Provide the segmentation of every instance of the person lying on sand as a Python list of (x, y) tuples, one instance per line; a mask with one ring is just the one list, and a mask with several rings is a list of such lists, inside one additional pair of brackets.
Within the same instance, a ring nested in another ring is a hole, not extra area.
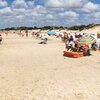
[(45, 38), (44, 40), (39, 43), (40, 44), (47, 44), (47, 40), (49, 39)]

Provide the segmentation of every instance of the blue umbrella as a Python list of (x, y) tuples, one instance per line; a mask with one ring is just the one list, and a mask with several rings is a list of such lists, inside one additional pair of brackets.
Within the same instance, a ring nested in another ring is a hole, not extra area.
[(49, 36), (50, 35), (57, 34), (53, 31), (49, 31), (47, 32)]

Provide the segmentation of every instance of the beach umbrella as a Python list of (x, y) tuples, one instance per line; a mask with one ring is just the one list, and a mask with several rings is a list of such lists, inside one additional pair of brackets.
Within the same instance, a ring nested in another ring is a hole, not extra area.
[(91, 35), (87, 35), (85, 36), (84, 36), (81, 38), (75, 41), (75, 43), (79, 44), (80, 45), (88, 45), (93, 43), (97, 41), (96, 40), (95, 36)]
[(97, 40), (97, 36), (94, 34), (89, 35), (93, 38)]
[(53, 31), (48, 31), (47, 34), (50, 35), (57, 34)]

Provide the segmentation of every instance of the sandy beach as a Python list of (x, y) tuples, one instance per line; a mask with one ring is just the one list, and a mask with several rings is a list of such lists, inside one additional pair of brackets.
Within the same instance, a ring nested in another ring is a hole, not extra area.
[(0, 100), (100, 100), (100, 0), (0, 0)]
[(63, 56), (63, 52), (65, 49), (64, 43), (62, 43), (60, 39), (52, 37), (49, 37), (49, 40), (47, 45), (41, 45), (37, 43), (41, 40), (38, 40), (31, 37), (25, 38), (27, 37), (20, 37), (16, 35), (11, 35), (7, 36), (4, 36), (2, 45), (0, 45), (0, 100), (100, 100), (100, 52), (92, 52), (92, 56), (75, 59), (66, 57)]

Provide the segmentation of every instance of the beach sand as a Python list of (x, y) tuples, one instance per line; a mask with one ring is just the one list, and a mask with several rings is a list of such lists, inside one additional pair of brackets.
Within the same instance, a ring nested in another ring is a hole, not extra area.
[(61, 41), (60, 39), (52, 37), (49, 37), (49, 40), (47, 45), (45, 45), (37, 44), (41, 41), (30, 37), (28, 38), (24, 37), (20, 37), (16, 35), (10, 35), (8, 36), (4, 36), (3, 42), (0, 46), (0, 100), (100, 100), (100, 52), (92, 52), (92, 56), (79, 58), (76, 59), (64, 57), (63, 54), (64, 49), (65, 51), (65, 46)]

